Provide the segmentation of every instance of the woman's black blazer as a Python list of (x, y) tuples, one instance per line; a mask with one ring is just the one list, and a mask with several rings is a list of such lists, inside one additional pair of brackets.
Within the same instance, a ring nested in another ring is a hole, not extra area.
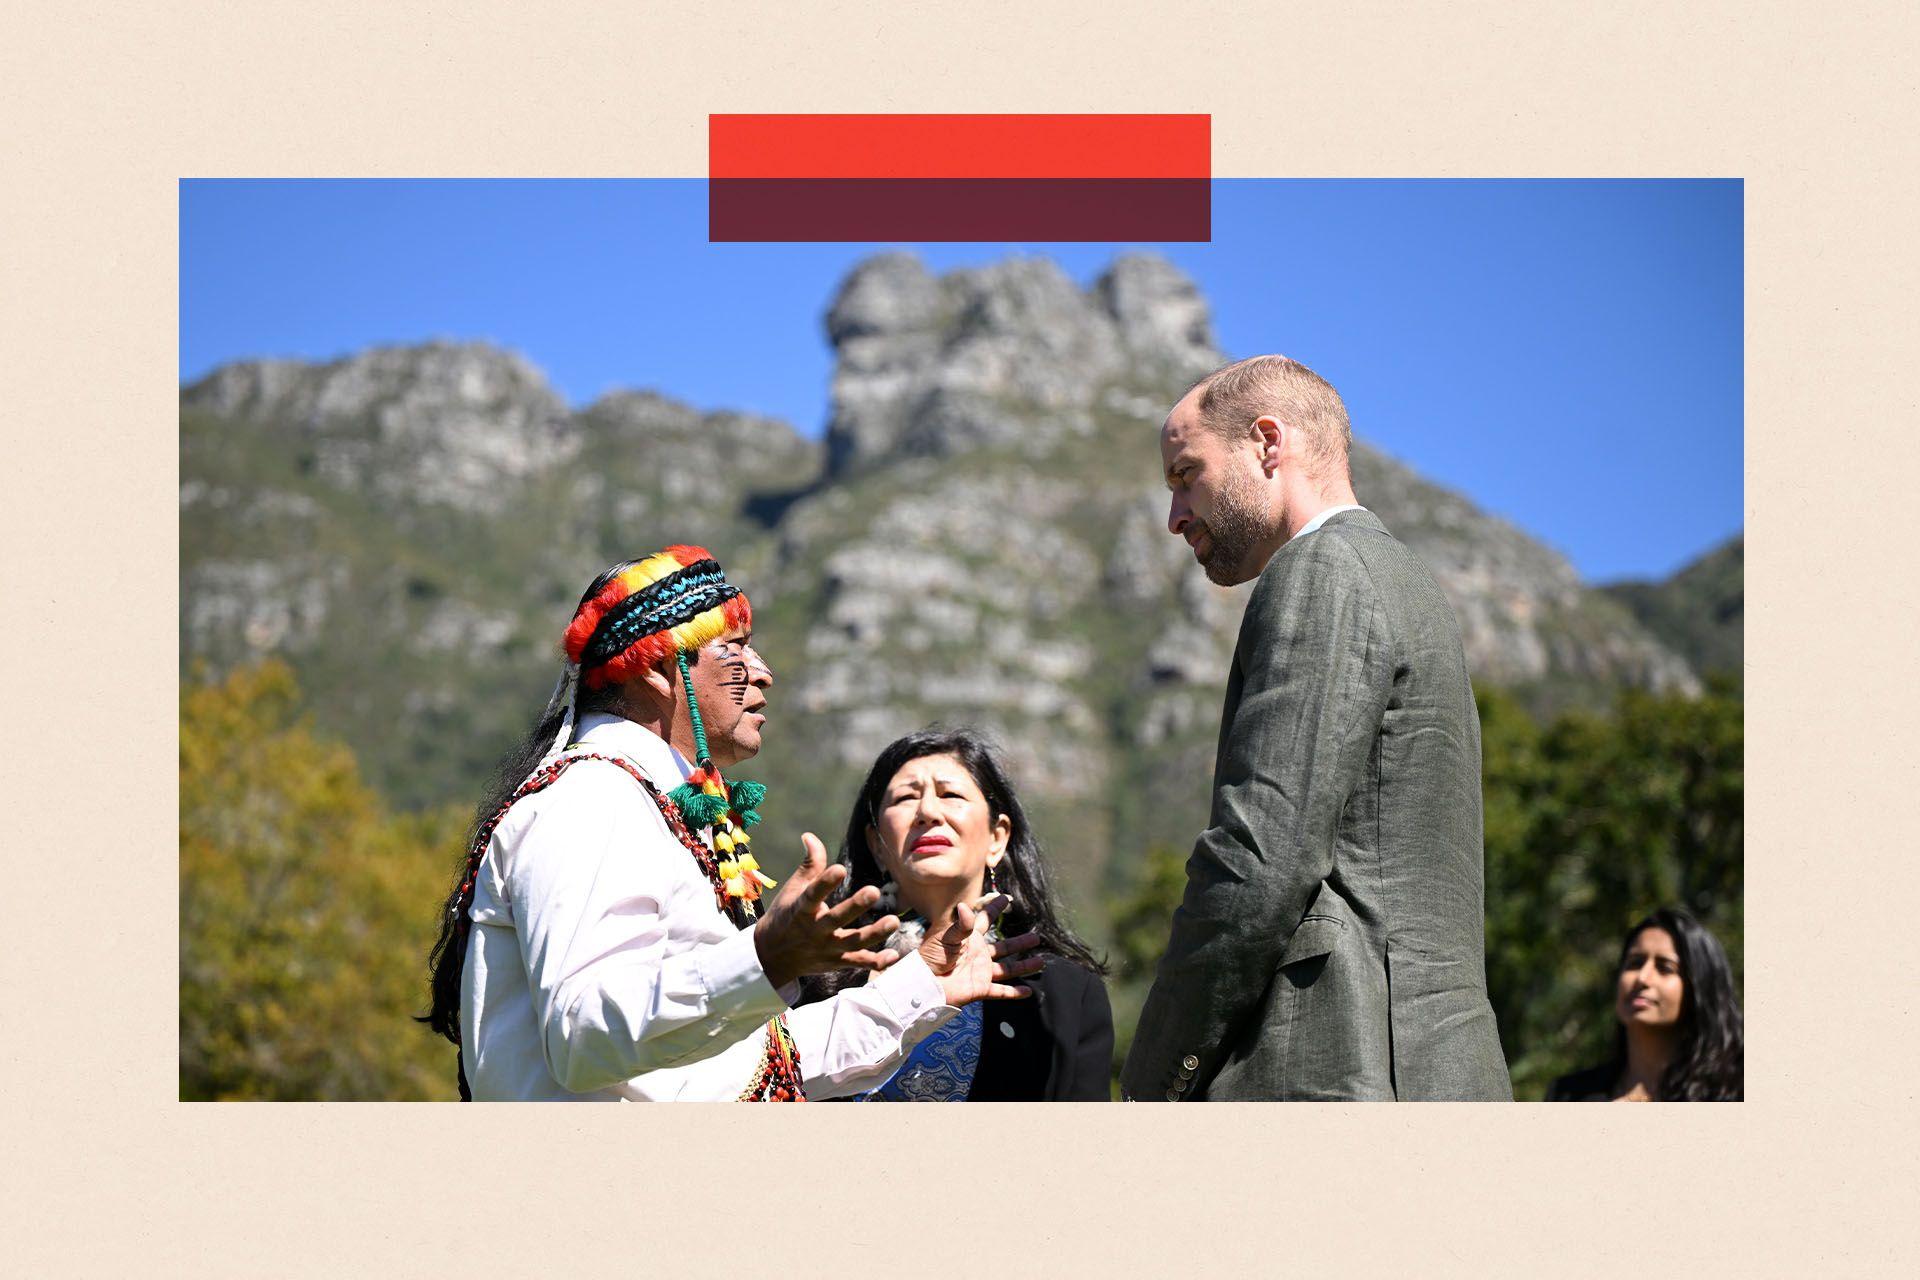
[(1063, 957), (1050, 956), (1041, 974), (1022, 980), (1036, 992), (1025, 1000), (984, 1000), (981, 1051), (967, 1101), (1109, 1101), (1114, 1036), (1109, 997), (1100, 976)]

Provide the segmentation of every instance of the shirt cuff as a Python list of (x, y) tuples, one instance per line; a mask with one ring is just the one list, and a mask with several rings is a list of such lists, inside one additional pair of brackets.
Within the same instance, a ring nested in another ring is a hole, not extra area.
[(932, 1014), (939, 1014), (938, 1023), (957, 1012), (957, 1007), (945, 1005), (943, 989), (920, 954), (914, 950), (885, 970), (873, 976), (866, 984), (867, 989), (880, 995), (900, 1026), (909, 1027)]
[(772, 1018), (784, 1010), (786, 1005), (765, 974), (754, 940), (755, 929), (748, 927), (717, 943), (696, 949), (698, 975), (704, 991), (708, 1016), (728, 1022), (748, 1017)]

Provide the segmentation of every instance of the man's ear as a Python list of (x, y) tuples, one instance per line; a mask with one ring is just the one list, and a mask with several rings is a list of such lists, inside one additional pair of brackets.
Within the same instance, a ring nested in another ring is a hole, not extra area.
[(1271, 415), (1262, 415), (1251, 424), (1255, 445), (1263, 471), (1270, 476), (1277, 472), (1290, 438), (1290, 431), (1282, 421)]
[(675, 686), (677, 682), (677, 657), (643, 669), (640, 679), (665, 701), (669, 703), (673, 701)]

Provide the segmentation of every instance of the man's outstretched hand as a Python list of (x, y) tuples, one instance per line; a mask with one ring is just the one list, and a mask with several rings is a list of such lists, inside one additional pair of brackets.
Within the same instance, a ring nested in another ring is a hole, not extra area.
[(878, 949), (899, 925), (899, 919), (891, 914), (861, 929), (852, 925), (880, 897), (878, 888), (868, 885), (833, 907), (826, 906), (827, 899), (849, 874), (843, 866), (827, 864), (823, 845), (811, 832), (803, 835), (804, 858), (800, 865), (784, 882), (755, 927), (755, 946), (768, 979), (777, 988), (805, 974), (831, 972), (852, 968), (878, 972), (898, 960), (896, 952)]
[(973, 906), (959, 903), (951, 926), (936, 935), (931, 935), (921, 944), (920, 951), (942, 986), (945, 1002), (956, 1007), (980, 999), (1021, 999), (1033, 994), (1029, 986), (1011, 984), (1008, 980), (1038, 973), (1044, 966), (1044, 958), (1029, 953), (1042, 941), (1034, 932), (996, 941), (987, 934), (990, 925), (1009, 903), (1004, 895), (990, 895)]

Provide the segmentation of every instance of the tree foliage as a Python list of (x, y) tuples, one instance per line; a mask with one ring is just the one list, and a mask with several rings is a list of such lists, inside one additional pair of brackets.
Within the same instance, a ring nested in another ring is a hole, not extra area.
[(462, 821), (455, 810), (392, 816), (363, 782), (347, 748), (315, 736), (301, 712), (298, 689), (285, 665), (271, 663), (235, 671), (221, 683), (188, 685), (183, 693), (180, 733), (180, 1086), (182, 1099), (446, 1098), (452, 1095), (452, 1050), (408, 1019), (424, 1002), (424, 960), (436, 926), (434, 912), (459, 846)]

